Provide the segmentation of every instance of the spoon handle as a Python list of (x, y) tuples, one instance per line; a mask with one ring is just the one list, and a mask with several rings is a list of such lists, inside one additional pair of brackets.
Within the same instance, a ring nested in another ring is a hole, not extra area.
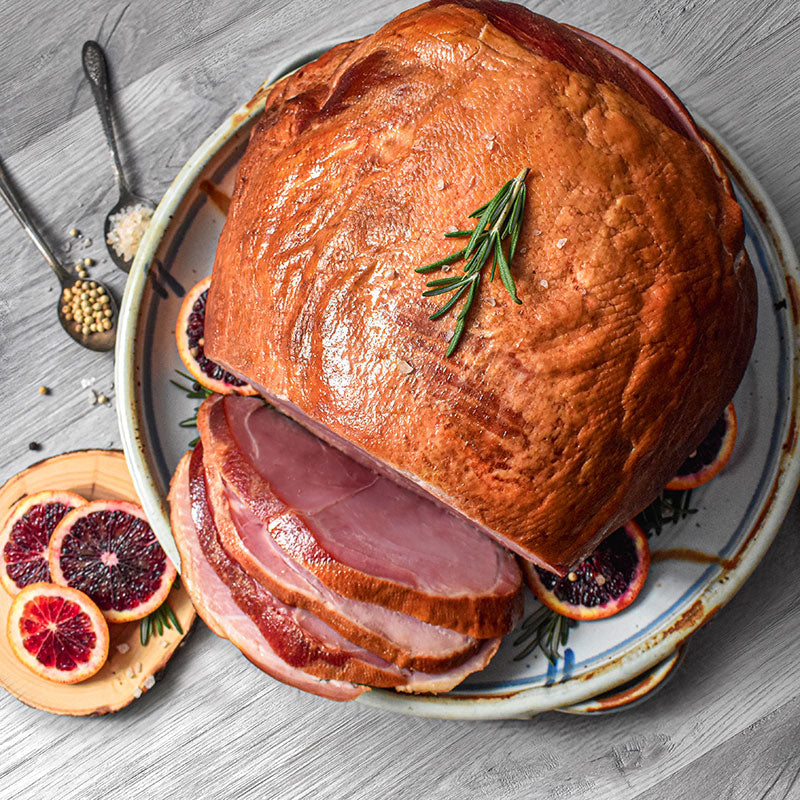
[(90, 40), (84, 43), (82, 51), (82, 62), (84, 72), (90, 84), (105, 136), (107, 145), (112, 157), (115, 177), (121, 192), (129, 192), (118, 151), (112, 120), (111, 103), (111, 96), (108, 77), (107, 63), (102, 49), (97, 42)]
[(7, 204), (16, 218), (28, 234), (45, 259), (56, 274), (63, 286), (72, 281), (72, 277), (59, 262), (26, 212), (19, 197), (11, 185), (0, 163), (0, 195)]

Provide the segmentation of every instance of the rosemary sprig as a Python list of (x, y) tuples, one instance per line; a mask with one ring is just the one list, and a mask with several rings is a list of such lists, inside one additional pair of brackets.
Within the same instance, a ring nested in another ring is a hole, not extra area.
[(577, 626), (577, 621), (565, 617), (543, 605), (527, 617), (520, 626), (518, 635), (513, 641), (513, 646), (518, 646), (524, 642), (528, 642), (524, 649), (514, 657), (514, 661), (522, 660), (538, 647), (551, 664), (555, 664), (560, 657), (560, 648), (566, 645), (568, 640), (571, 629)]
[[(429, 317), (435, 320), (447, 314), (461, 298), (466, 297), (457, 315), (455, 328), (446, 353), (447, 358), (454, 352), (463, 334), (468, 314), (477, 293), (484, 267), (488, 259), (493, 258), (489, 281), (493, 281), (497, 270), (504, 286), (514, 302), (521, 305), (510, 266), (515, 254), (521, 229), (526, 196), (525, 181), (530, 169), (525, 167), (515, 179), (507, 182), (491, 200), (470, 214), (470, 218), (478, 218), (473, 230), (461, 230), (445, 234), (446, 238), (468, 238), (467, 245), (460, 250), (433, 263), (417, 268), (415, 272), (425, 274), (436, 271), (461, 260), (465, 261), (463, 273), (429, 281), (422, 297), (431, 297), (451, 293), (450, 298)], [(510, 242), (507, 255), (503, 248), (503, 241), (510, 236)]]
[(647, 536), (660, 535), (664, 527), (669, 524), (675, 525), (690, 515), (697, 513), (697, 509), (690, 507), (692, 490), (663, 490), (659, 496), (634, 519), (640, 525)]
[[(175, 629), (181, 636), (184, 632), (181, 625), (167, 599), (161, 605), (146, 617), (140, 620), (140, 641), (143, 646), (147, 645), (151, 637), (157, 634), (161, 637), (165, 628)], [(176, 579), (174, 586), (178, 586), (178, 580)]]
[[(185, 380), (189, 381), (189, 386), (170, 378), (170, 382), (186, 394), (187, 398), (194, 399), (204, 400), (213, 393), (198, 383), (190, 376), (179, 370), (175, 370), (176, 374)], [(197, 428), (197, 415), (199, 405), (195, 409), (193, 415), (182, 420), (178, 423), (181, 427), (188, 428)], [(195, 437), (188, 445), (193, 448), (200, 438)]]

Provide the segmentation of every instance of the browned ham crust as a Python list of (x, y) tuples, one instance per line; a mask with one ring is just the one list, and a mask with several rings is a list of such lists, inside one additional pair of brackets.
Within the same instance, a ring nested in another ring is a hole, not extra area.
[[(749, 357), (755, 333), (755, 281), (743, 249), (743, 218), (714, 157), (675, 98), (640, 66), (603, 43), (514, 6), (493, 2), (427, 4), (402, 14), (375, 34), (315, 62), (275, 87), (242, 161), (231, 208), (218, 248), (206, 324), (206, 354), (255, 385), (298, 420), (368, 463), (435, 496), (526, 557), (562, 573), (646, 505), (699, 443), (735, 392)], [(425, 279), (413, 269), (455, 249), (441, 234), (469, 223), (466, 216), (525, 166), (531, 168), (521, 246), (513, 268), (523, 306), (512, 304), (499, 282), (483, 285), (456, 356), (443, 357), (452, 320), (428, 321), (437, 299), (421, 300)]]

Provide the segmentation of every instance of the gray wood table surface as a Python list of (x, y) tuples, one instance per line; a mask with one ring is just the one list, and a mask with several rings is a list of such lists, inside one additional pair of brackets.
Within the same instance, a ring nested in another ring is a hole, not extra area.
[[(684, 664), (663, 691), (642, 706), (618, 715), (587, 719), (549, 713), (530, 720), (474, 724), (395, 717), (354, 704), (329, 703), (276, 684), (199, 623), (187, 645), (176, 655), (156, 687), (120, 714), (92, 719), (59, 718), (28, 708), (4, 693), (0, 697), (0, 798), (367, 798), (632, 798), (800, 798), (800, 511), (796, 502), (773, 547), (746, 585), (721, 613), (692, 639)], [(408, 0), (237, 0), (138, 0), (129, 3), (98, 0), (3, 0), (0, 18), (0, 157), (54, 245), (68, 263), (85, 254), (99, 261), (93, 272), (121, 295), (125, 276), (114, 270), (102, 246), (102, 219), (116, 198), (100, 127), (79, 63), (83, 40), (99, 39), (110, 57), (125, 164), (137, 189), (157, 200), (194, 149), (273, 69), (315, 45), (364, 35), (413, 3)], [(800, 11), (797, 0), (636, 0), (541, 0), (535, 10), (595, 32), (633, 53), (654, 69), (743, 156), (775, 202), (795, 242), (800, 241)], [(82, 447), (120, 447), (113, 398), (113, 356), (85, 352), (65, 336), (55, 320), (56, 282), (7, 210), (0, 208), (0, 417), (5, 421), (0, 449), (0, 481), (43, 457)], [(86, 250), (70, 249), (67, 232), (73, 225), (95, 241)], [(108, 394), (111, 405), (89, 405), (89, 389)], [(42, 383), (52, 390), (46, 397), (36, 391)]]

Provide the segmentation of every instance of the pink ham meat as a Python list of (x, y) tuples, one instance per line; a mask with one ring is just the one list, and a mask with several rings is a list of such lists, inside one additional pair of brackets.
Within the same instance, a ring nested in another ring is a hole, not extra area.
[(289, 557), (270, 535), (264, 524), (236, 494), (226, 489), (218, 470), (209, 465), (206, 457), (206, 476), (209, 499), (221, 543), (228, 555), (240, 564), (248, 574), (283, 602), (303, 608), (314, 613), (347, 639), (360, 645), (399, 666), (431, 673), (444, 672), (467, 661), (481, 647), (481, 641), (449, 629), (431, 625), (404, 614), (372, 604), (346, 598), (327, 588), (310, 572)]
[(354, 600), (375, 604), (478, 639), (503, 635), (513, 628), (521, 610), (521, 576), (514, 557), (468, 522), (432, 502), (367, 469), (257, 399), (231, 396), (206, 400), (197, 418), (210, 465), (219, 470), (226, 484), (262, 523), (282, 550), (332, 591)]
[[(244, 612), (256, 626), (261, 638), (266, 640), (273, 651), (285, 665), (280, 679), (297, 685), (297, 678), (292, 669), (338, 684), (354, 683), (409, 692), (447, 692), (473, 672), (483, 668), (493, 656), (499, 645), (499, 639), (486, 640), (467, 661), (446, 673), (431, 675), (417, 671), (403, 669), (346, 640), (313, 614), (283, 603), (243, 572), (239, 566), (228, 557), (220, 544), (214, 518), (208, 504), (202, 443), (195, 448), (189, 463), (189, 496), (191, 500), (191, 515), (201, 555), (197, 556), (209, 564), (240, 610)], [(205, 597), (210, 589), (201, 585), (198, 593)], [(324, 687), (315, 685), (317, 694), (323, 694)], [(337, 685), (333, 691), (338, 694), (343, 690)], [(227, 636), (227, 628), (223, 625), (220, 630)]]
[(189, 488), (189, 453), (182, 459), (172, 479), (170, 495), (171, 523), (172, 531), (181, 559), (181, 579), (199, 615), (218, 636), (229, 639), (251, 662), (273, 677), (289, 685), (317, 695), (340, 701), (350, 700), (367, 691), (367, 687), (339, 681), (324, 681), (289, 665), (280, 657), (252, 619), (238, 607), (228, 589), (203, 554), (193, 520)]

